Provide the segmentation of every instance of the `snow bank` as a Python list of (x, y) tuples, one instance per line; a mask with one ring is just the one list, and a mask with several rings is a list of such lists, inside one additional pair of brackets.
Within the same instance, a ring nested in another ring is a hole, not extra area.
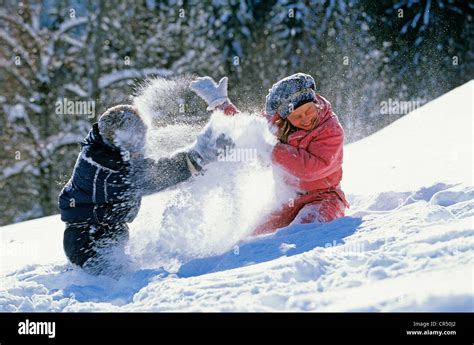
[[(344, 186), (352, 205), (348, 216), (327, 224), (291, 226), (275, 234), (252, 240), (240, 239), (267, 207), (284, 199), (279, 199), (265, 153), (272, 143), (266, 139), (250, 144), (261, 152), (257, 164), (239, 164), (235, 162), (221, 162), (229, 165), (225, 167), (210, 166), (206, 174), (176, 189), (145, 198), (137, 221), (133, 223), (130, 251), (144, 268), (124, 275), (117, 281), (104, 277), (93, 277), (68, 266), (62, 252), (62, 225), (56, 216), (0, 228), (1, 264), (0, 311), (359, 311), (473, 311), (474, 207), (472, 176), (472, 94), (474, 85), (471, 81), (426, 105), (371, 136), (345, 147)], [(216, 114), (213, 125), (234, 137), (242, 149), (247, 142), (243, 139), (258, 139), (259, 119), (246, 116), (222, 123)], [(189, 127), (175, 127), (178, 136), (188, 133)], [(170, 270), (161, 270), (161, 264)]]
[(388, 191), (405, 191), (433, 185), (439, 182), (450, 183), (463, 183), (472, 185), (474, 168), (473, 163), (473, 145), (474, 81), (470, 81), (464, 85), (453, 90), (405, 116), (372, 135), (345, 147), (343, 168), (345, 172), (342, 186), (350, 193), (358, 194), (377, 193)]

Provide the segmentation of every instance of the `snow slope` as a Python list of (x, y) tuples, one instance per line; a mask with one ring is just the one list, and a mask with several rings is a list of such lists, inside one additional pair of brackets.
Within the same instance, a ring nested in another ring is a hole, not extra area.
[[(470, 81), (411, 113), (375, 134), (345, 147), (345, 155), (343, 187), (352, 205), (345, 217), (330, 223), (293, 226), (280, 230), (277, 234), (250, 240), (241, 240), (264, 213), (289, 196), (286, 192), (276, 193), (277, 186), (269, 169), (265, 148), (258, 163), (209, 167), (207, 174), (176, 189), (145, 198), (138, 218), (131, 226), (130, 254), (141, 268), (125, 274), (117, 281), (107, 277), (93, 277), (68, 265), (62, 251), (62, 224), (56, 215), (0, 228), (0, 311), (335, 311), (473, 311), (474, 210), (472, 121), (474, 81)], [(238, 136), (239, 145), (249, 138), (256, 138), (254, 130), (264, 130), (254, 117), (239, 117), (227, 127), (218, 121), (213, 125)], [(263, 142), (251, 144), (263, 148), (271, 147), (271, 140), (267, 138)]]

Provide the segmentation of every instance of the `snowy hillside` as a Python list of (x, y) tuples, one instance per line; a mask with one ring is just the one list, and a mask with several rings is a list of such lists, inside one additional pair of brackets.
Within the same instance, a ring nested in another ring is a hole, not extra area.
[[(57, 215), (0, 228), (0, 311), (474, 311), (473, 263), (474, 259), (473, 117), (474, 81), (470, 81), (411, 113), (375, 134), (345, 147), (343, 187), (352, 205), (345, 217), (327, 224), (293, 226), (280, 230), (277, 234), (251, 240), (242, 240), (266, 210), (275, 207), (275, 200), (285, 200), (287, 190), (276, 194), (271, 171), (267, 165), (210, 167), (207, 174), (176, 189), (145, 198), (138, 219), (131, 225), (130, 254), (141, 268), (122, 276), (118, 282), (108, 277), (93, 277), (68, 266), (62, 250), (63, 225)], [(239, 147), (248, 139), (257, 140), (255, 132), (264, 129), (258, 118), (240, 116), (228, 123)], [(259, 146), (264, 163), (272, 139), (267, 136), (246, 145)], [(225, 125), (216, 120), (215, 126), (226, 131)]]

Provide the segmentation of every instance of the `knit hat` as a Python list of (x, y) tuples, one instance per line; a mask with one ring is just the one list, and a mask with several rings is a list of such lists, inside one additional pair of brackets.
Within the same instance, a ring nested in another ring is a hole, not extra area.
[(100, 117), (98, 123), (99, 130), (105, 143), (109, 145), (115, 146), (130, 152), (141, 152), (145, 146), (145, 139), (147, 127), (138, 112), (136, 108), (130, 105), (117, 105), (104, 112)]
[(298, 107), (315, 99), (315, 81), (310, 75), (302, 73), (296, 73), (281, 80), (274, 84), (266, 97), (266, 113), (271, 116), (271, 115), (278, 114), (281, 118), (285, 118)]

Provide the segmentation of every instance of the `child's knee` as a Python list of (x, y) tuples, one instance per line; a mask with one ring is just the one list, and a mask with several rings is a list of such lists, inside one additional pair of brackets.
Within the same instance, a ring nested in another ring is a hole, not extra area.
[(334, 201), (328, 201), (324, 202), (317, 202), (310, 204), (305, 205), (300, 211), (297, 215), (294, 220), (291, 224), (325, 223), (329, 222), (344, 216), (345, 207), (342, 202)]
[(81, 267), (96, 265), (102, 266), (108, 261), (107, 257), (112, 251), (123, 250), (129, 238), (128, 226), (124, 224), (103, 225), (83, 224), (81, 225), (68, 225), (65, 230), (63, 243), (65, 252), (70, 262)]
[(329, 222), (339, 218), (343, 217), (345, 213), (345, 206), (343, 202), (339, 200), (337, 200), (333, 202), (327, 202), (322, 205), (320, 210), (321, 218), (324, 219), (324, 222)]
[(298, 224), (319, 223), (323, 221), (320, 216), (320, 209), (321, 205), (317, 204), (307, 204), (300, 210), (294, 219), (291, 223), (291, 225), (296, 224)]
[(74, 264), (82, 267), (87, 260), (95, 254), (92, 246), (93, 242), (92, 241), (89, 232), (91, 227), (84, 225), (68, 225), (65, 230), (64, 234), (63, 243), (64, 250), (66, 255), (70, 262)]

